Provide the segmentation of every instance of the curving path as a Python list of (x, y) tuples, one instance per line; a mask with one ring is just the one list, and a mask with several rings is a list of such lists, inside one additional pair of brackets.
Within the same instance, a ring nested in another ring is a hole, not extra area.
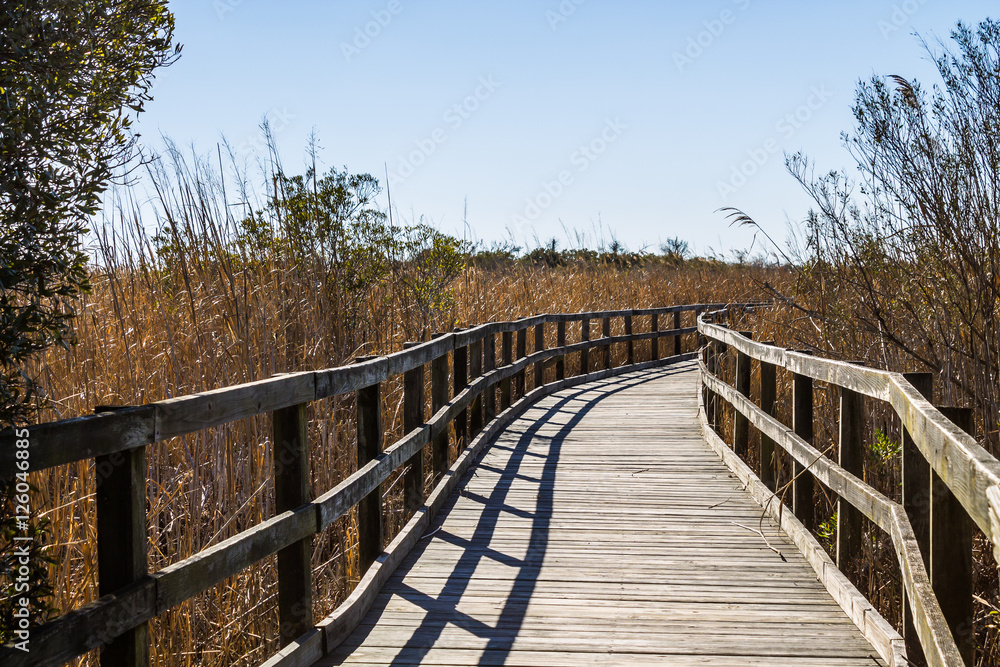
[(356, 631), (319, 665), (677, 665), (879, 665), (884, 664), (816, 577), (812, 568), (769, 518), (762, 531), (783, 556), (773, 553), (756, 532), (762, 512), (703, 439), (697, 417), (697, 371), (693, 361), (654, 370), (633, 373), (561, 391), (535, 404), (497, 438), (438, 516), (430, 530), (389, 581)]

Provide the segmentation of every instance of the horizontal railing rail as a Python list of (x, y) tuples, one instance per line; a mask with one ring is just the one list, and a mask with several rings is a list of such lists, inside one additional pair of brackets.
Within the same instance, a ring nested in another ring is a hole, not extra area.
[[(566, 379), (566, 355), (579, 354), (581, 377), (602, 366), (611, 371), (610, 345), (627, 345), (627, 367), (642, 368), (666, 358), (683, 359), (681, 338), (697, 334), (697, 326), (682, 326), (681, 314), (721, 308), (726, 304), (695, 304), (660, 308), (540, 315), (509, 322), (492, 323), (448, 333), (398, 352), (331, 369), (285, 374), (259, 381), (27, 428), (29, 436), (11, 431), (0, 433), (0, 477), (9, 478), (79, 461), (94, 460), (97, 471), (98, 577), (100, 598), (31, 631), (32, 652), (25, 654), (9, 644), (0, 649), (5, 665), (60, 665), (98, 647), (103, 665), (144, 665), (149, 663), (148, 621), (271, 556), (278, 556), (278, 605), (282, 650), (266, 664), (300, 664), (304, 656), (315, 656), (343, 633), (345, 608), (355, 615), (367, 591), (357, 592), (334, 613), (338, 628), (313, 626), (311, 537), (357, 507), (360, 562), (365, 581), (384, 580), (387, 557), (382, 553), (381, 484), (408, 465), (405, 505), (414, 517), (404, 530), (415, 529), (418, 515), (430, 500), (423, 496), (423, 449), (431, 446), (438, 485), (431, 497), (438, 498), (452, 488), (471, 458), (460, 451), (478, 435), (481, 439), (501, 426), (500, 413), (508, 414), (515, 398), (530, 401)], [(147, 572), (145, 448), (156, 442), (268, 413), (273, 416), (276, 516), (157, 571)], [(315, 499), (309, 497), (307, 404), (346, 393), (357, 396), (358, 470)], [(380, 384), (403, 375), (404, 436), (382, 449)], [(649, 340), (650, 361), (635, 361), (634, 343)], [(545, 325), (556, 324), (559, 346), (545, 348)], [(427, 417), (423, 383), (429, 366), (431, 378), (431, 416)], [(580, 322), (580, 341), (566, 343), (566, 324)], [(626, 334), (610, 336), (610, 319), (623, 317)], [(461, 457), (454, 463), (448, 460), (449, 436), (456, 440)], [(649, 331), (632, 332), (635, 317), (649, 317)], [(30, 442), (30, 457), (17, 458), (17, 441)], [(601, 319), (603, 336), (591, 339), (591, 322)], [(674, 347), (661, 356), (659, 342), (673, 337)], [(673, 314), (673, 328), (659, 328), (659, 318)], [(545, 383), (544, 370), (555, 365), (555, 382)], [(412, 545), (413, 535), (400, 533), (394, 541)], [(534, 390), (527, 392), (526, 377), (534, 366)], [(534, 350), (527, 354), (528, 330), (534, 329)], [(502, 363), (496, 360), (496, 337), (501, 336)]]
[[(920, 374), (909, 376), (816, 357), (752, 340), (750, 336), (712, 322), (729, 311), (721, 310), (698, 316), (698, 329), (707, 342), (699, 363), (706, 395), (705, 412), (712, 413), (717, 397), (735, 408), (733, 450), (746, 449), (748, 424), (761, 432), (760, 473), (772, 493), (777, 492), (770, 448), (777, 444), (795, 463), (792, 482), (793, 513), (807, 526), (812, 526), (812, 479), (817, 479), (841, 499), (837, 524), (838, 566), (843, 555), (852, 553), (859, 545), (860, 527), (852, 511), (857, 511), (890, 536), (900, 569), (904, 594), (904, 634), (911, 647), (914, 639), (930, 665), (971, 665), (974, 642), (972, 607), (971, 526), (974, 521), (994, 542), (1000, 560), (997, 501), (1000, 497), (1000, 463), (923, 396), (931, 393), (930, 377)], [(903, 426), (903, 503), (896, 503), (861, 480), (863, 397), (884, 401), (892, 406)], [(840, 438), (837, 464), (812, 444), (812, 380), (818, 380), (840, 388)], [(791, 374), (793, 383), (792, 427), (779, 422), (774, 416), (775, 368), (783, 368)], [(736, 351), (736, 387), (719, 378), (718, 354), (727, 347)], [(760, 362), (760, 406), (750, 398), (750, 359)], [(717, 415), (705, 414), (713, 429), (718, 427)], [(906, 378), (922, 383), (923, 393)]]

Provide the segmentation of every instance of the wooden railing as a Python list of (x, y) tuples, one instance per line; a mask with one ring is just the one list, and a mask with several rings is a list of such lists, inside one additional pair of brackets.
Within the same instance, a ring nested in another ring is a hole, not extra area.
[[(930, 374), (900, 374), (824, 359), (754, 341), (749, 333), (738, 333), (716, 323), (730, 313), (727, 309), (698, 316), (698, 330), (707, 340), (700, 363), (704, 390), (703, 413), (709, 425), (718, 431), (720, 399), (735, 407), (732, 449), (739, 456), (747, 455), (749, 425), (761, 431), (760, 451), (749, 459), (761, 462), (759, 477), (772, 493), (776, 492), (775, 444), (790, 455), (794, 463), (791, 494), (793, 514), (808, 528), (813, 528), (813, 482), (817, 479), (838, 496), (837, 549), (838, 564), (861, 547), (861, 515), (890, 535), (902, 576), (904, 628), (910, 655), (922, 651), (929, 665), (971, 665), (974, 651), (972, 533), (974, 523), (994, 542), (996, 561), (1000, 560), (1000, 463), (980, 446), (970, 434), (972, 423), (970, 410), (934, 407)], [(900, 418), (904, 432), (902, 447), (902, 504), (894, 502), (863, 481), (865, 399), (888, 402)], [(839, 442), (836, 462), (821, 453), (813, 443), (813, 380), (840, 388)], [(791, 428), (775, 419), (776, 368), (789, 371), (793, 399)], [(719, 378), (719, 354), (728, 347), (736, 351), (735, 379), (732, 386)], [(751, 398), (751, 359), (759, 362), (760, 388), (756, 401)]]
[[(682, 327), (681, 314), (723, 307), (719, 303), (650, 309), (543, 315), (448, 333), (424, 343), (407, 345), (404, 351), (338, 368), (280, 375), (269, 379), (63, 421), (36, 425), (29, 429), (31, 472), (94, 458), (97, 483), (97, 549), (100, 598), (32, 630), (30, 654), (4, 645), (0, 657), (5, 665), (59, 665), (100, 647), (102, 664), (131, 667), (150, 663), (148, 621), (276, 553), (281, 651), (264, 664), (308, 664), (338, 644), (360, 620), (390, 572), (420, 536), (432, 516), (485, 442), (534, 400), (570, 384), (611, 374), (611, 345), (624, 345), (628, 368), (652, 367), (663, 357), (692, 358), (696, 353), (682, 354), (682, 337), (690, 336), (693, 351), (696, 326)], [(146, 447), (156, 442), (269, 412), (273, 422), (274, 488), (277, 514), (268, 520), (156, 572), (147, 572)], [(306, 408), (310, 402), (351, 392), (357, 397), (357, 471), (318, 498), (310, 499), (308, 457)], [(357, 507), (359, 565), (366, 573), (355, 591), (330, 617), (314, 627), (310, 561), (312, 536)], [(380, 485), (402, 466), (409, 466), (404, 478), (404, 505), (414, 515), (384, 551)], [(405, 436), (383, 449), (380, 394), (382, 382), (403, 375)], [(15, 436), (11, 431), (0, 434), (0, 478), (14, 478), (20, 469)], [(441, 478), (431, 495), (423, 498), (423, 448), (432, 447), (433, 472)], [(425, 418), (424, 379), (428, 366), (431, 374), (431, 418)], [(566, 356), (579, 353), (580, 376), (567, 378)], [(637, 363), (636, 342), (650, 340), (650, 360)], [(555, 324), (558, 346), (545, 350), (545, 327)], [(449, 460), (449, 425), (458, 441), (460, 454), (455, 462)], [(623, 318), (625, 335), (610, 336), (612, 318)], [(567, 343), (567, 326), (579, 323), (579, 342)], [(634, 317), (649, 318), (648, 331), (634, 333)], [(602, 320), (602, 337), (591, 338), (593, 321)], [(555, 381), (544, 383), (545, 369), (554, 366)], [(501, 365), (496, 365), (496, 337), (501, 336)], [(526, 354), (529, 330), (535, 339), (532, 354)], [(533, 367), (533, 388), (527, 391), (527, 371)], [(667, 350), (661, 347), (664, 338), (673, 338)], [(660, 327), (670, 315), (672, 328)]]

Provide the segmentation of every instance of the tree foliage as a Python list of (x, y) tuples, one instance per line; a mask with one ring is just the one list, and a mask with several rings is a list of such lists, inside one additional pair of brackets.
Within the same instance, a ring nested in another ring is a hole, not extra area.
[(941, 81), (929, 91), (902, 76), (876, 77), (859, 85), (854, 106), (856, 129), (846, 140), (860, 175), (856, 180), (836, 171), (816, 177), (811, 162), (797, 154), (787, 164), (817, 205), (807, 220), (810, 260), (801, 273), (813, 313), (826, 320), (830, 339), (861, 334), (870, 340), (869, 360), (884, 365), (928, 369), (940, 374), (946, 394), (954, 389), (959, 395), (945, 399), (977, 402), (983, 422), (994, 435), (999, 403), (997, 376), (1000, 366), (1000, 102), (1000, 22), (987, 19), (974, 28), (959, 22), (952, 35), (955, 47), (924, 45), (935, 65)]
[[(99, 208), (102, 195), (116, 170), (127, 164), (133, 153), (135, 139), (129, 132), (131, 118), (148, 99), (154, 68), (169, 63), (179, 50), (171, 51), (174, 21), (163, 0), (12, 0), (0, 7), (0, 350), (0, 429), (27, 422), (34, 412), (33, 381), (27, 365), (32, 356), (52, 344), (70, 341), (74, 298), (88, 288), (87, 258), (80, 243), (90, 218)], [(48, 613), (44, 521), (14, 523), (13, 482), (0, 479), (0, 641), (10, 640), (15, 600), (25, 596), (31, 601), (32, 622), (42, 621)], [(28, 591), (16, 589), (13, 574), (24, 555), (15, 553), (13, 535), (28, 536)]]

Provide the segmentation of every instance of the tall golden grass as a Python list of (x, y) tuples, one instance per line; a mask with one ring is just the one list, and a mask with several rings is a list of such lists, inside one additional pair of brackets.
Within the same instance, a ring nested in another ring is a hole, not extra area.
[[(52, 405), (46, 418), (55, 419), (91, 413), (97, 405), (132, 405), (268, 377), (276, 373), (338, 366), (359, 355), (392, 352), (428, 333), (541, 313), (655, 306), (758, 298), (763, 280), (782, 280), (783, 270), (697, 262), (677, 265), (655, 262), (627, 269), (583, 261), (556, 268), (502, 260), (486, 268), (469, 265), (444, 287), (452, 296), (431, 312), (415, 302), (401, 274), (391, 273), (360, 295), (360, 313), (346, 325), (307, 265), (288, 263), (278, 254), (238, 263), (219, 246), (193, 244), (181, 261), (156, 262), (105, 234), (91, 292), (80, 300), (76, 346), (50, 352), (36, 369)], [(274, 516), (269, 418), (259, 416), (149, 447), (148, 498), (149, 569), (155, 571)], [(275, 562), (273, 557), (156, 619), (152, 624), (152, 651), (156, 665), (256, 665), (277, 649)], [(58, 595), (54, 605), (63, 613), (97, 598), (93, 461), (41, 472), (37, 479), (43, 515), (50, 520), (55, 563), (49, 575)], [(352, 398), (342, 397), (317, 402), (310, 408), (311, 486), (315, 496), (331, 488), (355, 470)], [(353, 519), (348, 516), (316, 538), (313, 562), (317, 621), (347, 596), (358, 579)], [(391, 382), (383, 395), (387, 444), (401, 433), (400, 388)], [(387, 525), (390, 539), (405, 519), (393, 480), (385, 484)], [(78, 664), (96, 664), (93, 653)]]

